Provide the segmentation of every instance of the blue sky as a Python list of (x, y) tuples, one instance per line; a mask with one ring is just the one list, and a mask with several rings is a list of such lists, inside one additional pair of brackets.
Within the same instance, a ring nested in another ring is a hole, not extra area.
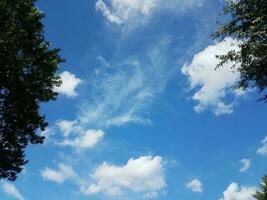
[(266, 125), (267, 113), (266, 104), (256, 101), (259, 96), (256, 89), (241, 91), (233, 88), (240, 76), (237, 72), (233, 73), (229, 64), (215, 72), (214, 68), (218, 62), (214, 56), (236, 47), (236, 43), (231, 37), (221, 42), (213, 41), (209, 36), (215, 28), (224, 2), (217, 0), (72, 0), (45, 1), (40, 0), (37, 5), (47, 15), (44, 19), (46, 38), (51, 41), (52, 46), (62, 48), (61, 54), (66, 60), (59, 72), (63, 80), (63, 87), (55, 88), (60, 94), (57, 100), (41, 106), (50, 125), (48, 129), (41, 134), (46, 135), (47, 139), (44, 145), (30, 145), (27, 150), (27, 157), (30, 161), (26, 166), (24, 171), (14, 183), (2, 182), (0, 192), (1, 200), (17, 199), (22, 200), (55, 200), (64, 199), (68, 200), (105, 199), (139, 200), (143, 199), (180, 200), (252, 200), (251, 194), (257, 189), (261, 178), (266, 173), (267, 155), (267, 129)]

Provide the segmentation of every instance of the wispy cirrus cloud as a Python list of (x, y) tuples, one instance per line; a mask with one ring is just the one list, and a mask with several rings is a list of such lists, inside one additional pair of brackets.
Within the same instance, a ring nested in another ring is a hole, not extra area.
[(98, 57), (103, 64), (102, 67), (98, 68), (89, 80), (91, 80), (90, 90), (90, 96), (81, 103), (78, 113), (77, 118), (78, 123), (84, 126), (106, 128), (112, 126), (121, 126), (128, 123), (149, 123), (150, 121), (147, 113), (149, 108), (164, 90), (165, 87), (172, 74), (175, 72), (175, 68), (167, 65), (167, 53), (171, 39), (165, 36), (160, 42), (154, 45), (146, 51), (146, 61), (140, 62), (137, 55), (135, 58), (125, 59), (119, 62), (114, 61), (108, 62), (102, 57)]
[(12, 197), (17, 199), (20, 200), (26, 200), (18, 190), (15, 185), (10, 183), (4, 182), (3, 181), (2, 185), (1, 185), (4, 192)]

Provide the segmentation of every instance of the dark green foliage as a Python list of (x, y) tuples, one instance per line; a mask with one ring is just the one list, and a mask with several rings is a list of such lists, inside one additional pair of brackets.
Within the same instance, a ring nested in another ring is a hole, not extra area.
[(34, 144), (42, 143), (45, 138), (37, 134), (37, 130), (44, 130), (47, 125), (44, 116), (41, 115), (39, 106), (41, 102), (46, 102), (55, 98), (57, 94), (53, 90), (54, 86), (59, 86), (61, 82), (58, 75), (55, 74), (59, 67), (58, 64), (64, 61), (58, 54), (60, 49), (49, 49), (49, 43), (44, 39), (43, 32), (43, 26), (41, 22), (43, 15), (37, 8), (34, 0), (0, 0), (0, 179), (3, 178), (14, 181), (24, 166), (27, 162), (24, 155), (25, 149), (29, 143)]
[[(231, 18), (230, 20), (220, 26), (217, 31), (213, 34), (214, 38), (223, 39), (227, 37), (231, 37), (239, 42), (240, 51), (231, 51), (227, 54), (218, 56), (221, 61), (220, 66), (224, 65), (223, 64), (231, 61), (235, 63), (240, 63), (241, 67), (237, 69), (241, 74), (241, 79), (239, 83), (239, 87), (244, 89), (250, 87), (257, 87), (262, 93), (267, 87), (267, 0), (227, 0), (225, 5), (223, 14)], [(267, 101), (267, 94), (261, 99)], [(236, 68), (236, 65), (232, 66)]]
[(267, 176), (264, 176), (262, 180), (262, 183), (260, 184), (262, 191), (257, 191), (255, 195), (253, 196), (258, 200), (267, 200)]

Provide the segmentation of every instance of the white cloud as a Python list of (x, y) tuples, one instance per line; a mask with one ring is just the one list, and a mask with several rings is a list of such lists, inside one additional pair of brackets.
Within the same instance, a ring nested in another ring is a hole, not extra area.
[(203, 192), (202, 182), (198, 179), (194, 179), (190, 181), (186, 184), (186, 187), (190, 189), (194, 192), (198, 192), (199, 193)]
[(159, 192), (165, 188), (166, 184), (164, 178), (164, 174), (163, 163), (162, 158), (158, 156), (154, 157), (150, 156), (146, 156), (135, 159), (131, 158), (126, 165), (120, 166), (111, 165), (104, 163), (95, 169), (91, 174), (91, 176), (95, 183), (86, 188), (82, 188), (81, 190), (84, 194), (91, 195), (100, 193), (104, 193), (110, 196), (117, 196), (122, 195), (125, 189), (137, 194), (141, 194), (147, 198), (153, 198), (157, 197)]
[(48, 143), (50, 141), (51, 137), (51, 136), (55, 135), (55, 131), (53, 127), (49, 128), (51, 127), (47, 127), (44, 131), (41, 131), (40, 135), (45, 137), (45, 143)]
[(257, 154), (263, 155), (267, 155), (267, 136), (261, 141), (262, 145), (262, 146), (257, 149)]
[(133, 74), (129, 74), (129, 76), (123, 73), (118, 72), (117, 74), (108, 76), (106, 80), (107, 81), (99, 83), (94, 90), (100, 90), (100, 93), (104, 96), (96, 96), (96, 98), (102, 98), (91, 102), (96, 104), (92, 104), (85, 108), (83, 106), (81, 109), (81, 114), (80, 118), (81, 122), (98, 123), (96, 124), (102, 123), (107, 126), (114, 125), (121, 125), (130, 122), (138, 121), (139, 119), (135, 114), (136, 110), (142, 106), (142, 102), (150, 98), (150, 91), (145, 88), (141, 88), (144, 84), (143, 75), (139, 69), (134, 69)]
[(155, 98), (158, 98), (163, 91), (170, 77), (170, 74), (174, 73), (175, 68), (166, 66), (166, 53), (171, 39), (163, 37), (159, 43), (145, 51), (147, 54), (146, 62), (140, 64), (138, 58), (130, 58), (120, 62), (112, 62), (108, 63), (102, 56), (101, 63), (105, 63), (104, 66), (98, 68), (96, 73), (92, 75), (91, 79), (90, 97), (80, 105), (77, 120), (83, 126), (105, 128), (111, 126), (120, 126), (129, 123), (142, 123), (146, 124), (150, 122), (147, 116), (147, 110), (154, 101)]
[(219, 199), (222, 200), (255, 200), (253, 196), (251, 195), (255, 194), (256, 190), (256, 187), (245, 187), (243, 186), (239, 187), (237, 183), (231, 183), (228, 187), (223, 193), (223, 198)]
[(3, 183), (2, 184), (2, 188), (4, 191), (4, 192), (13, 197), (19, 200), (25, 200), (25, 199), (13, 184), (5, 182)]
[[(205, 49), (194, 56), (192, 61), (189, 65), (185, 64), (182, 68), (182, 73), (187, 76), (191, 89), (197, 90), (191, 99), (198, 101), (198, 105), (195, 106), (194, 109), (197, 113), (201, 112), (205, 110), (211, 110), (215, 115), (230, 114), (233, 112), (234, 103), (236, 99), (245, 94), (240, 92), (240, 90), (235, 90), (233, 88), (236, 84), (240, 77), (239, 71), (234, 73), (231, 67), (233, 63), (228, 63), (221, 67), (216, 70), (215, 69), (220, 60), (214, 56), (224, 54), (231, 50), (236, 50), (239, 48), (235, 45), (232, 45), (237, 43), (231, 38), (227, 38), (226, 40), (209, 46)], [(226, 102), (225, 98), (230, 95), (232, 95), (234, 99), (232, 102)]]
[(73, 74), (67, 71), (62, 72), (60, 75), (62, 82), (61, 86), (55, 88), (55, 91), (59, 93), (67, 96), (68, 97), (74, 97), (78, 95), (76, 91), (75, 90), (77, 87), (82, 81), (82, 80), (78, 78)]
[(155, 99), (159, 97), (164, 90), (167, 83), (170, 77), (176, 70), (172, 67), (168, 68), (166, 65), (166, 54), (171, 41), (169, 37), (165, 36), (156, 44), (149, 47), (146, 51), (146, 62), (142, 64), (138, 62), (138, 57), (130, 58), (120, 62), (112, 61), (108, 62), (102, 56), (97, 56), (97, 60), (101, 66), (96, 69), (89, 79), (90, 81), (88, 87), (89, 94), (88, 99), (84, 99), (79, 105), (79, 109), (75, 120), (71, 121), (65, 120), (61, 120), (57, 121), (56, 126), (63, 135), (63, 137), (55, 142), (56, 145), (65, 147), (67, 146), (74, 147), (79, 150), (89, 148), (95, 147), (104, 136), (104, 132), (93, 128), (104, 129), (113, 126), (121, 126), (130, 123), (139, 123), (146, 124), (150, 123), (148, 110)]
[(78, 126), (74, 126), (78, 123), (75, 121), (61, 120), (56, 123), (61, 133), (62, 132), (64, 136), (64, 137), (68, 137), (70, 134), (72, 132), (80, 128), (76, 127)]
[(168, 10), (172, 9), (178, 12), (183, 12), (188, 9), (197, 6), (201, 6), (201, 0), (98, 0), (96, 3), (96, 9), (102, 12), (103, 16), (109, 21), (118, 25), (122, 25), (129, 22), (132, 24), (143, 22), (152, 17), (155, 11), (163, 10), (167, 9)]
[(82, 133), (74, 139), (73, 140), (67, 139), (63, 140), (65, 141), (59, 143), (60, 146), (69, 146), (81, 149), (91, 148), (95, 146), (101, 140), (105, 134), (102, 130), (87, 130), (86, 132)]
[(54, 182), (62, 184), (60, 183), (62, 183), (69, 179), (74, 178), (77, 176), (72, 167), (66, 165), (62, 163), (58, 164), (58, 170), (54, 170), (47, 167), (43, 170), (41, 171), (41, 175), (43, 178), (45, 180)]
[(251, 164), (251, 160), (249, 159), (242, 159), (240, 162), (242, 166), (240, 170), (240, 172), (245, 172), (250, 168)]
[(153, 191), (151, 192), (146, 193), (143, 197), (146, 199), (153, 199), (157, 198), (159, 194), (157, 193), (159, 192)]
[(158, 2), (158, 0), (111, 0), (111, 4), (110, 8), (103, 0), (98, 0), (96, 4), (96, 9), (102, 12), (105, 18), (106, 17), (110, 22), (114, 23), (119, 24), (119, 25), (125, 23), (128, 19), (132, 17), (136, 17), (136, 15), (141, 15), (145, 17), (146, 16), (150, 15), (153, 10), (157, 6)]

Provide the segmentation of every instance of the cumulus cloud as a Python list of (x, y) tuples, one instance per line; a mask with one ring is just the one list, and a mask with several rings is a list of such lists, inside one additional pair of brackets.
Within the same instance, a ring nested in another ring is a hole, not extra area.
[(17, 189), (18, 188), (14, 187), (16, 186), (10, 183), (5, 182), (3, 183), (2, 184), (2, 188), (4, 192), (12, 197), (17, 199), (20, 200), (26, 200)]
[(242, 166), (241, 167), (240, 172), (245, 172), (250, 168), (251, 164), (251, 160), (249, 159), (242, 159), (240, 162)]
[(58, 164), (58, 170), (54, 170), (47, 167), (43, 170), (41, 171), (41, 175), (44, 180), (49, 181), (55, 182), (61, 184), (65, 182), (66, 180), (77, 177), (76, 173), (75, 172), (72, 167), (66, 165), (62, 163)]
[(56, 124), (59, 129), (59, 131), (63, 133), (64, 137), (68, 137), (69, 136), (71, 132), (76, 131), (81, 129), (81, 128), (77, 126), (76, 127), (77, 123), (76, 121), (60, 120), (56, 123)]
[(59, 130), (59, 131), (63, 133), (63, 141), (55, 143), (59, 146), (67, 147), (67, 146), (76, 148), (77, 149), (85, 149), (92, 148), (101, 141), (105, 134), (105, 132), (101, 130), (94, 130), (90, 129), (86, 130), (76, 121), (60, 120), (56, 123)]
[(190, 189), (194, 192), (198, 192), (199, 193), (203, 192), (202, 182), (198, 179), (194, 179), (190, 181), (186, 184), (186, 187)]
[(76, 91), (75, 90), (77, 87), (82, 81), (82, 80), (78, 78), (73, 74), (67, 71), (62, 72), (60, 75), (62, 82), (62, 83), (60, 87), (56, 87), (54, 90), (59, 93), (67, 96), (68, 97), (74, 97), (78, 95)]
[(159, 192), (163, 190), (166, 185), (164, 178), (163, 162), (162, 158), (158, 156), (154, 157), (150, 156), (146, 156), (144, 157), (140, 157), (136, 159), (132, 158), (128, 161), (126, 165), (121, 166), (111, 165), (107, 163), (104, 163), (96, 168), (91, 174), (91, 176), (95, 183), (92, 184), (88, 187), (81, 190), (84, 194), (91, 196), (90, 195), (101, 193), (111, 196), (118, 196), (123, 194), (124, 190), (128, 190), (134, 193), (140, 194), (147, 198), (155, 198), (158, 196)]
[(68, 146), (77, 148), (81, 149), (85, 149), (94, 147), (103, 137), (106, 134), (101, 130), (87, 130), (86, 132), (82, 133), (74, 139), (73, 140), (69, 139), (65, 139), (63, 142), (57, 143), (61, 146)]
[(126, 59), (120, 62), (112, 61), (108, 62), (101, 56), (101, 63), (105, 63), (100, 69), (99, 67), (94, 75), (90, 78), (91, 82), (90, 96), (89, 96), (87, 101), (83, 101), (79, 108), (78, 117), (77, 121), (84, 126), (105, 128), (112, 126), (121, 126), (130, 123), (141, 123), (146, 124), (150, 122), (147, 116), (147, 110), (154, 101), (163, 91), (171, 75), (174, 71), (174, 67), (168, 67), (166, 63), (166, 53), (171, 39), (163, 37), (159, 43), (145, 51), (147, 54), (146, 62), (140, 63), (138, 57)]
[[(233, 88), (237, 83), (240, 77), (240, 73), (236, 71), (234, 73), (231, 67), (234, 63), (227, 63), (222, 67), (221, 67), (216, 70), (215, 69), (220, 60), (214, 56), (224, 54), (231, 50), (238, 50), (236, 43), (233, 39), (227, 38), (226, 40), (209, 46), (205, 49), (194, 56), (192, 62), (189, 64), (185, 64), (182, 68), (182, 73), (187, 76), (190, 86), (191, 90), (197, 90), (193, 96), (192, 99), (199, 103), (193, 109), (198, 113), (199, 113), (205, 110), (211, 110), (215, 115), (230, 114), (234, 111), (235, 100), (245, 93)], [(235, 99), (228, 103), (225, 99), (230, 95)], [(240, 67), (237, 63), (236, 68)]]
[(261, 141), (262, 145), (262, 146), (257, 149), (257, 154), (263, 155), (267, 155), (267, 136)]
[(122, 25), (129, 22), (133, 24), (133, 23), (137, 23), (144, 22), (148, 19), (152, 17), (155, 11), (163, 10), (167, 9), (168, 10), (173, 9), (179, 12), (183, 12), (186, 9), (202, 5), (200, 0), (98, 0), (96, 3), (96, 9), (102, 13), (105, 18), (109, 21), (118, 25)]
[(251, 195), (255, 194), (256, 190), (256, 187), (247, 187), (243, 186), (239, 187), (237, 183), (231, 183), (228, 187), (223, 193), (223, 198), (219, 199), (222, 200), (254, 200), (254, 197)]

